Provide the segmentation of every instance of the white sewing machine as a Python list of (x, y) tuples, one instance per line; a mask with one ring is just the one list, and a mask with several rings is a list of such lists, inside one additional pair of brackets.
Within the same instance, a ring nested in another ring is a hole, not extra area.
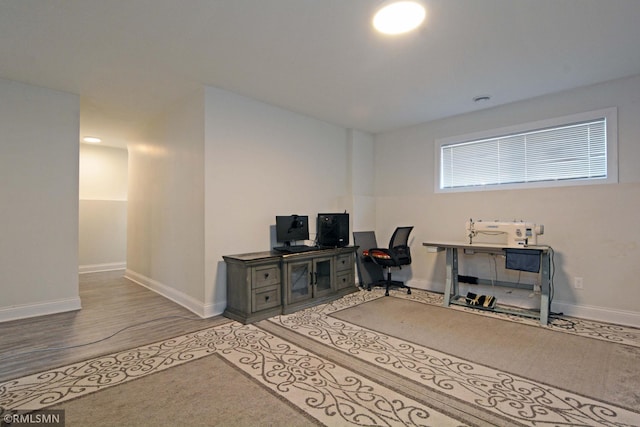
[(473, 221), (471, 218), (466, 224), (466, 229), (470, 244), (472, 244), (473, 238), (480, 234), (487, 235), (501, 235), (503, 234), (507, 236), (507, 246), (512, 247), (525, 247), (529, 245), (537, 245), (537, 236), (544, 234), (544, 226), (528, 222), (520, 221), (505, 222), (499, 221)]

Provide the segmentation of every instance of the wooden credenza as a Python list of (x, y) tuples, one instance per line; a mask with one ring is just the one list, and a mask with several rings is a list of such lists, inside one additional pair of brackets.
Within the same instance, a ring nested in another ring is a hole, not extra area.
[(356, 246), (340, 248), (312, 250), (307, 252), (288, 254), (270, 251), (223, 256), (227, 271), (227, 305), (224, 315), (244, 323), (250, 323), (280, 314), (287, 314), (305, 308), (330, 301), (357, 290), (354, 271)]

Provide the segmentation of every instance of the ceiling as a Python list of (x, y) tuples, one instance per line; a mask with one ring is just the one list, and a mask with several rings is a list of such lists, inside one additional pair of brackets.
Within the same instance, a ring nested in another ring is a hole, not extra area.
[[(375, 133), (640, 73), (640, 0), (423, 0), (427, 8), (427, 21), (419, 31), (401, 36), (384, 36), (374, 33), (369, 22), (380, 0), (0, 0), (0, 77), (77, 94), (81, 100), (81, 135), (101, 135), (106, 145), (125, 146), (144, 122), (208, 84), (335, 124)], [(478, 105), (471, 100), (474, 96), (490, 94), (491, 100)]]

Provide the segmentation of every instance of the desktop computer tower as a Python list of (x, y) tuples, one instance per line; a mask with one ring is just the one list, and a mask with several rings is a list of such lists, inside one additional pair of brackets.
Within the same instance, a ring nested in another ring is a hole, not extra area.
[(349, 213), (326, 213), (324, 214), (318, 214), (317, 223), (317, 243), (319, 247), (331, 248), (348, 246), (349, 242)]

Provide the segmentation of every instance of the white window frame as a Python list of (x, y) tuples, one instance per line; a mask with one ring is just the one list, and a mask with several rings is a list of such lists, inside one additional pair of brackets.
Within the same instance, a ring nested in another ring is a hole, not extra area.
[[(551, 119), (526, 123), (513, 126), (438, 139), (435, 140), (434, 189), (436, 193), (467, 192), (554, 187), (618, 183), (617, 107), (603, 109), (569, 115)], [(486, 139), (501, 137), (509, 135), (568, 125), (606, 118), (607, 158), (607, 178), (578, 179), (539, 181), (535, 182), (519, 183), (482, 185), (473, 185), (464, 187), (448, 188), (441, 188), (442, 183), (441, 176), (441, 162), (442, 146)]]

